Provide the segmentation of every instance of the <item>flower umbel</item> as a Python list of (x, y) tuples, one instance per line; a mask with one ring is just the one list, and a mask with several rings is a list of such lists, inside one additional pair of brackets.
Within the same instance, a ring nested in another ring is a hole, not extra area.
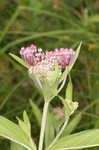
[(20, 53), (22, 57), (26, 64), (30, 65), (30, 70), (34, 72), (35, 73), (40, 77), (46, 77), (46, 75), (47, 75), (49, 71), (54, 71), (55, 69), (55, 62), (57, 62), (59, 66), (60, 70), (61, 69), (71, 64), (72, 62), (73, 54), (74, 56), (75, 52), (71, 47), (70, 49), (64, 48), (57, 49), (59, 48), (57, 48), (52, 51), (48, 51), (48, 50), (44, 53), (41, 48), (36, 49), (38, 48), (36, 46), (32, 44), (33, 45), (29, 45), (31, 46), (25, 48), (21, 48)]
[(57, 89), (59, 84), (60, 84), (60, 80), (62, 73), (62, 69), (68, 66), (72, 63), (73, 56), (75, 53), (75, 52), (71, 47), (70, 49), (66, 48), (61, 48), (59, 49), (57, 48), (52, 51), (45, 50), (47, 51), (43, 52), (41, 48), (38, 48), (33, 44), (26, 48), (21, 48), (20, 53), (22, 57), (26, 64), (28, 64), (30, 66), (29, 70), (29, 74), (34, 81), (34, 76), (36, 80), (38, 80), (41, 86), (38, 86), (44, 90), (42, 91), (46, 91), (42, 94), (47, 93), (49, 93), (50, 91), (51, 95), (57, 93)]

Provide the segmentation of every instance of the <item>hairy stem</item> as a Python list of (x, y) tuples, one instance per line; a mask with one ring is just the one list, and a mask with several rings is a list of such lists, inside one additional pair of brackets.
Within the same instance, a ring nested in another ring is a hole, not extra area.
[(46, 103), (46, 100), (44, 106), (43, 110), (43, 114), (42, 119), (41, 128), (40, 135), (39, 146), (38, 150), (42, 150), (43, 147), (44, 137), (46, 124), (47, 114), (49, 102), (47, 101)]

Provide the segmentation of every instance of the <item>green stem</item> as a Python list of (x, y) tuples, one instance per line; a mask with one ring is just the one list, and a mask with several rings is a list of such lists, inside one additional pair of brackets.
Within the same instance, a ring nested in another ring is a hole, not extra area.
[(47, 114), (49, 102), (47, 101), (46, 103), (46, 100), (44, 106), (43, 110), (43, 114), (42, 119), (41, 128), (40, 135), (39, 146), (38, 150), (42, 150), (43, 147), (44, 137), (46, 124)]
[(67, 78), (68, 72), (68, 70), (66, 68), (65, 75), (64, 79), (59, 89), (58, 90), (58, 91), (57, 96), (60, 91), (61, 91), (65, 84)]
[(48, 147), (47, 149), (51, 148), (53, 145), (54, 143), (55, 145), (55, 143), (58, 139), (62, 133), (66, 126), (68, 122), (68, 120), (66, 120), (63, 125), (59, 132), (55, 138), (52, 142)]

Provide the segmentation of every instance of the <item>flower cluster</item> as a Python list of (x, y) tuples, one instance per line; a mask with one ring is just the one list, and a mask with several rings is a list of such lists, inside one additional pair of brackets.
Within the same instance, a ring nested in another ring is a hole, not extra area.
[(40, 62), (42, 57), (43, 57), (44, 53), (42, 53), (42, 49), (38, 49), (38, 51), (36, 46), (32, 44), (33, 45), (28, 46), (30, 47), (24, 48), (25, 47), (21, 48), (20, 53), (22, 57), (26, 64), (31, 65), (29, 66), (33, 66), (39, 62)]
[(20, 53), (22, 57), (26, 64), (28, 64), (30, 67), (30, 71), (31, 71), (40, 77), (46, 77), (47, 75), (50, 71), (54, 71), (55, 69), (55, 62), (57, 62), (59, 66), (60, 70), (61, 69), (71, 64), (72, 62), (73, 54), (74, 56), (75, 52), (71, 47), (70, 49), (64, 48), (59, 48), (61, 49), (56, 48), (56, 49), (52, 51), (48, 51), (48, 50), (44, 53), (41, 48), (36, 49), (38, 48), (36, 46), (32, 44), (32, 45), (28, 46), (30, 47), (25, 48), (21, 48)]

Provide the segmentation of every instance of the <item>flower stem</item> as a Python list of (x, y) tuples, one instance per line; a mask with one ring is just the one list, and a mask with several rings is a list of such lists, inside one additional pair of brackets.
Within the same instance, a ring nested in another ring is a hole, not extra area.
[(47, 114), (49, 102), (47, 101), (46, 103), (46, 100), (44, 106), (43, 110), (43, 114), (42, 119), (41, 128), (40, 135), (39, 146), (38, 150), (42, 150), (43, 147), (44, 137), (46, 124)]
[(55, 96), (57, 96), (64, 86), (67, 78), (67, 69), (65, 72), (65, 76), (63, 81), (59, 89), (58, 90), (57, 94), (53, 96), (49, 99), (49, 103)]
[(68, 122), (68, 120), (66, 120), (63, 125), (59, 132), (55, 138), (52, 142), (48, 147), (47, 149), (51, 148), (53, 145), (54, 143), (55, 145), (55, 143), (58, 139), (62, 133), (66, 126)]
[(62, 84), (58, 90), (57, 96), (60, 91), (61, 91), (65, 84), (67, 78), (67, 74), (66, 73), (63, 81)]

